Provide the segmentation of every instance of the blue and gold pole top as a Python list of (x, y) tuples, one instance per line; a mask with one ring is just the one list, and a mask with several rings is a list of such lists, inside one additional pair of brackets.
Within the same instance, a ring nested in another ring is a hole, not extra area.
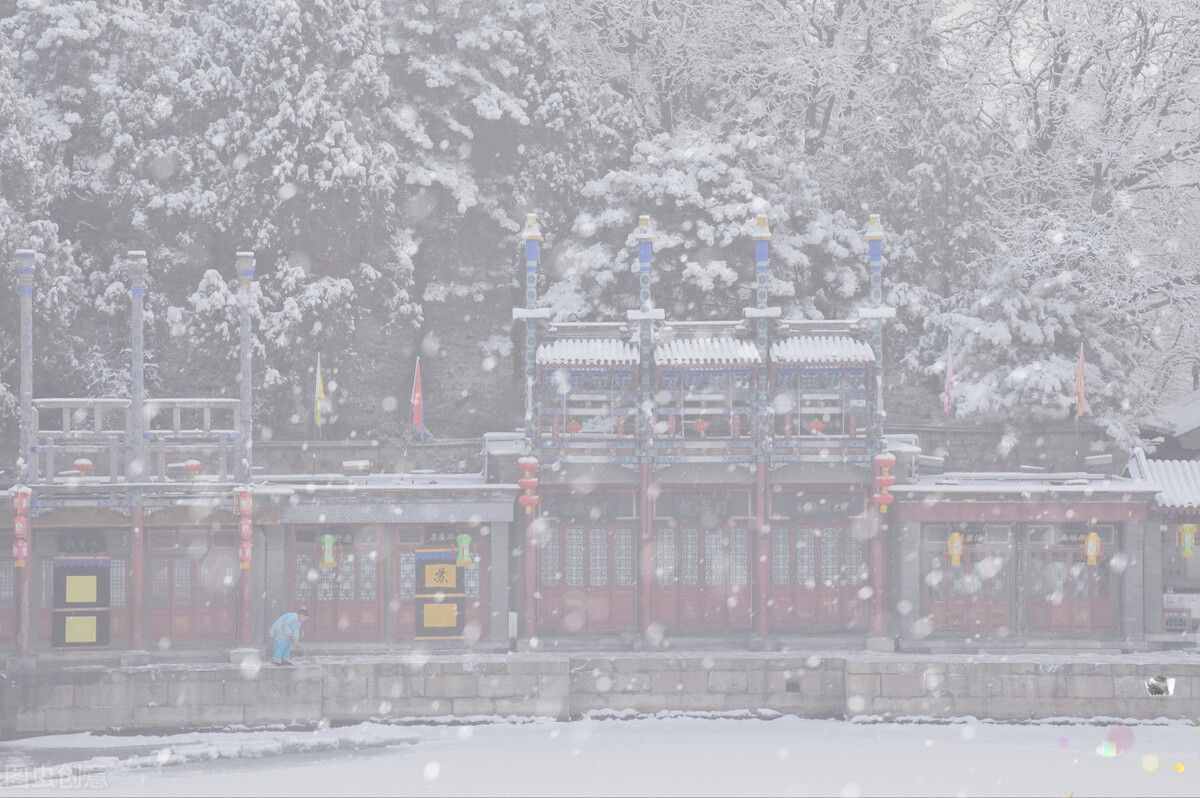
[(256, 260), (255, 253), (251, 251), (238, 251), (236, 254), (236, 267), (239, 277), (244, 281), (250, 281), (255, 277), (256, 269)]
[(18, 285), (20, 293), (31, 292), (34, 280), (34, 266), (37, 253), (31, 249), (19, 249), (15, 251), (17, 262)]
[(868, 242), (869, 256), (872, 261), (877, 260), (881, 257), (883, 234), (883, 230), (879, 214), (870, 214), (868, 220), (865, 236), (866, 241)]
[(650, 215), (644, 214), (639, 216), (638, 227), (636, 231), (636, 235), (639, 243), (639, 260), (643, 265), (644, 269), (649, 262), (652, 252), (652, 242), (650, 228)]
[(537, 213), (527, 213), (522, 235), (525, 245), (526, 260), (531, 263), (537, 261), (540, 256), (540, 247), (543, 237), (540, 227)]
[(769, 242), (772, 236), (769, 226), (767, 214), (763, 213), (759, 213), (755, 219), (753, 236), (755, 240), (755, 261), (760, 264), (766, 262), (769, 256)]

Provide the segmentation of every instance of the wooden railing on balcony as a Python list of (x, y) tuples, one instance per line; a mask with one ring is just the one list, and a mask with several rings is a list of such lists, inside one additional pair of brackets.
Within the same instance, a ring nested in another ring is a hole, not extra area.
[(629, 464), (637, 462), (637, 438), (631, 435), (620, 435), (609, 433), (580, 432), (576, 433), (542, 434), (539, 440), (539, 450), (545, 454), (554, 454), (568, 462), (585, 463), (604, 463)]
[(238, 399), (215, 398), (165, 398), (147, 400), (145, 440), (147, 474), (161, 481), (183, 476), (194, 478), (201, 473), (216, 476), (221, 480), (229, 479), (240, 450), (240, 403)]
[[(33, 461), (30, 465), (30, 478), (35, 481), (63, 478), (106, 477), (113, 482), (124, 476), (129, 400), (121, 398), (64, 399), (64, 398), (34, 400)], [(60, 474), (59, 467), (68, 463), (71, 467)], [(43, 424), (51, 424), (49, 429), (43, 428)]]
[(775, 435), (772, 440), (771, 458), (773, 462), (780, 463), (792, 462), (861, 464), (870, 462), (871, 452), (870, 440), (865, 436), (826, 435), (783, 436)]

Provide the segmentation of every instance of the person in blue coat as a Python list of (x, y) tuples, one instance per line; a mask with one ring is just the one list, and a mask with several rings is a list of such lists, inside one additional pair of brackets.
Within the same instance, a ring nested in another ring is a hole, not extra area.
[(273, 645), (272, 662), (276, 665), (292, 665), (289, 656), (295, 643), (299, 641), (303, 624), (308, 619), (308, 610), (304, 607), (300, 607), (296, 612), (284, 612), (271, 626), (269, 632)]

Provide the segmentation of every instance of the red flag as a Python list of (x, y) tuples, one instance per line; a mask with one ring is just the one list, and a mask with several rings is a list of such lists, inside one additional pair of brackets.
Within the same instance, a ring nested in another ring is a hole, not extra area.
[(418, 355), (416, 362), (414, 378), (411, 395), (411, 423), (414, 431), (421, 430), (424, 428), (423, 421), (423, 400), (420, 359)]
[(1084, 347), (1081, 342), (1076, 366), (1075, 379), (1076, 401), (1076, 418), (1089, 414), (1090, 410), (1086, 396)]

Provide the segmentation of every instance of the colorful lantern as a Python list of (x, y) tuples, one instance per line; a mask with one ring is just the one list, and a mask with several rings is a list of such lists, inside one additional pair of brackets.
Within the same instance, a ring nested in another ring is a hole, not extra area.
[(324, 570), (329, 570), (337, 566), (335, 550), (336, 542), (336, 535), (327, 533), (320, 536), (321, 552), (320, 568)]
[(1093, 567), (1098, 564), (1102, 551), (1102, 545), (1100, 536), (1097, 532), (1093, 531), (1088, 533), (1085, 539), (1085, 553), (1088, 566)]
[(961, 566), (962, 556), (964, 551), (965, 537), (961, 531), (954, 531), (949, 536), (947, 542), (947, 554), (950, 560), (952, 566), (957, 567)]
[(251, 491), (247, 489), (237, 490), (237, 507), (240, 518), (240, 525), (239, 564), (241, 570), (247, 571), (251, 570), (253, 546), (253, 501)]
[(470, 535), (463, 533), (456, 536), (456, 565), (460, 567), (469, 567), (474, 565), (474, 561), (470, 549), (472, 539)]
[(1178, 527), (1179, 545), (1182, 557), (1189, 560), (1193, 557), (1197, 533), (1200, 525), (1192, 524), (1183, 524)]

